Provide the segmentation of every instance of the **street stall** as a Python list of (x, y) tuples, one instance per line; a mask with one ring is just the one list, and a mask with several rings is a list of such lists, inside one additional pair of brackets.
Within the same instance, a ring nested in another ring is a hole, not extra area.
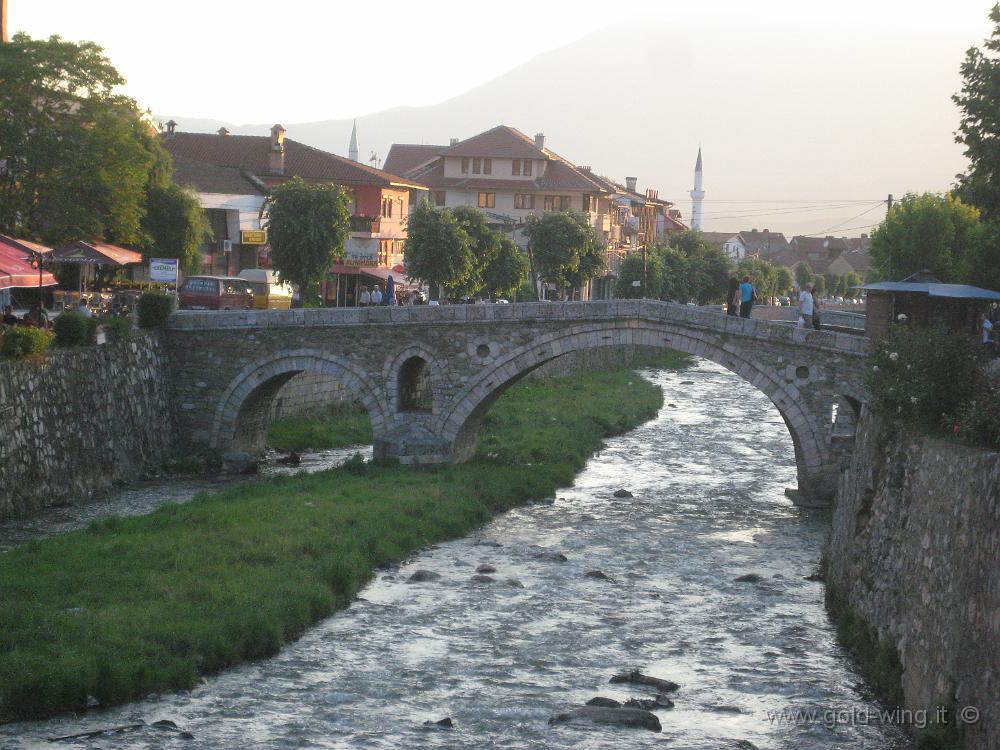
[[(16, 239), (0, 234), (0, 309), (6, 305), (18, 303), (19, 307), (29, 308), (42, 303), (43, 290), (57, 284), (56, 280), (52, 274), (44, 269), (44, 261), (52, 251), (45, 246), (24, 240)], [(33, 298), (27, 294), (21, 294), (15, 300), (14, 289), (38, 289), (38, 295)]]
[(407, 278), (405, 274), (405, 269), (401, 264), (389, 269), (385, 267), (336, 263), (331, 268), (321, 286), (321, 293), (325, 306), (356, 306), (360, 297), (361, 288), (366, 287), (370, 290), (377, 285), (384, 293), (389, 276), (393, 277), (395, 292), (411, 291), (419, 289), (419, 284)]
[(126, 267), (141, 264), (143, 259), (140, 253), (103, 242), (78, 240), (59, 247), (51, 255), (51, 262), (76, 267), (78, 271), (78, 291), (74, 299), (86, 299), (96, 311), (111, 307), (114, 297), (113, 278)]

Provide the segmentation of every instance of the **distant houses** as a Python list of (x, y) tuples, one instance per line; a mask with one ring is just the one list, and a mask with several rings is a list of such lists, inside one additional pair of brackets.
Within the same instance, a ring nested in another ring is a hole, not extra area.
[(764, 260), (776, 265), (792, 269), (800, 263), (805, 263), (815, 275), (845, 276), (853, 273), (865, 279), (870, 269), (870, 239), (867, 234), (857, 238), (815, 237), (798, 235), (787, 241), (784, 234), (763, 230), (752, 229), (738, 232), (702, 232), (702, 237), (707, 241), (721, 248), (736, 262), (748, 258)]

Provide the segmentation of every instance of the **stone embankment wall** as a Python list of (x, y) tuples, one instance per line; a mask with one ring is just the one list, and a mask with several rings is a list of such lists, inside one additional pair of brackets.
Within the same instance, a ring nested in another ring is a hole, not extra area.
[(639, 365), (663, 352), (659, 349), (634, 345), (629, 346), (601, 347), (574, 351), (549, 361), (532, 372), (527, 377), (537, 379), (566, 376), (585, 371), (611, 369), (621, 366)]
[(27, 514), (45, 507), (78, 502), (116, 482), (140, 478), (148, 467), (156, 465), (169, 456), (174, 444), (174, 430), (167, 384), (164, 347), (158, 336), (139, 333), (127, 341), (68, 351), (52, 350), (43, 363), (0, 361), (0, 425), (0, 519)]
[(304, 372), (293, 377), (278, 391), (273, 400), (271, 408), (271, 419), (279, 419), (287, 417), (303, 415), (321, 415), (327, 407), (337, 403), (354, 400), (353, 396), (341, 383), (337, 378), (317, 372)]
[(964, 747), (968, 750), (1000, 749), (1000, 454), (897, 431), (867, 412), (862, 417), (850, 467), (842, 478), (834, 510), (829, 561), (829, 585), (874, 629), (881, 641), (895, 646), (903, 668), (902, 685), (906, 708), (927, 710), (930, 717), (938, 706), (976, 709), (965, 716), (979, 720), (964, 725)]

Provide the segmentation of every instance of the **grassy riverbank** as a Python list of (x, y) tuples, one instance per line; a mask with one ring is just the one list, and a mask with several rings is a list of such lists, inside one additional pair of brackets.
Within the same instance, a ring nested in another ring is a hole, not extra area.
[[(346, 605), (377, 567), (399, 560), (428, 544), (465, 535), (497, 513), (568, 485), (605, 437), (630, 429), (653, 416), (663, 403), (661, 390), (625, 369), (519, 385), (503, 396), (487, 416), (476, 457), (464, 465), (429, 471), (357, 463), (326, 472), (237, 485), (216, 494), (204, 494), (185, 505), (169, 505), (145, 517), (99, 520), (86, 530), (28, 543), (0, 557), (0, 720), (45, 716), (85, 706), (89, 695), (106, 705), (137, 698), (152, 692), (192, 687), (200, 675), (273, 653), (330, 611)], [(676, 354), (667, 361), (681, 367), (687, 358)]]
[(317, 450), (371, 443), (373, 438), (370, 420), (367, 412), (362, 404), (355, 402), (347, 404), (328, 406), (317, 416), (298, 416), (277, 420), (268, 426), (267, 441), (268, 446), (280, 451), (297, 452), (310, 449)]

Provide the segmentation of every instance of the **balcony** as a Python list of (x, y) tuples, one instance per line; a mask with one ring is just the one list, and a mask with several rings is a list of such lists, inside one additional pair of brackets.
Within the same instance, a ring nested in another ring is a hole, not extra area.
[(380, 231), (380, 217), (350, 216), (350, 229), (352, 232), (368, 234), (378, 234)]
[(609, 214), (590, 211), (587, 214), (590, 225), (600, 232), (608, 232), (611, 228), (611, 218)]

